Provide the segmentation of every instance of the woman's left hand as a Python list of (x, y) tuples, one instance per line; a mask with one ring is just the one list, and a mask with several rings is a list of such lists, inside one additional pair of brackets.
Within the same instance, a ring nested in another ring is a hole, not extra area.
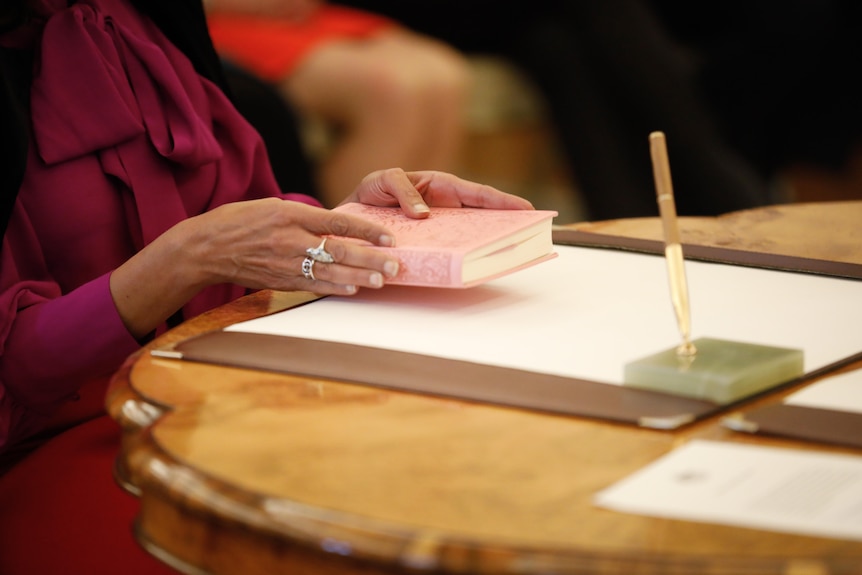
[(490, 186), (465, 180), (448, 173), (436, 171), (425, 171), (407, 172), (397, 168), (375, 171), (365, 177), (356, 189), (341, 203), (356, 202), (379, 206), (400, 206), (408, 217), (425, 218), (430, 214), (430, 207), (473, 207), (493, 209), (535, 209), (527, 199), (500, 191)]

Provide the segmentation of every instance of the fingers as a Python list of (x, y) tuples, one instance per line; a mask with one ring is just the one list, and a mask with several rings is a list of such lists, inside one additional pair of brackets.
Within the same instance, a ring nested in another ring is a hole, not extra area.
[[(309, 290), (319, 293), (354, 293), (360, 287), (380, 287), (398, 272), (398, 260), (392, 255), (367, 244), (385, 246), (394, 244), (393, 236), (383, 227), (350, 215), (337, 213), (295, 202), (276, 199), (263, 199), (224, 205), (190, 220), (182, 227), (186, 249), (195, 265), (189, 273), (196, 284), (233, 283), (254, 289)], [(332, 258), (331, 263), (315, 262), (307, 278), (303, 273), (303, 261), (318, 249), (325, 250)], [(321, 247), (322, 237), (327, 237), (326, 243)], [(347, 237), (332, 238), (331, 234)]]
[[(396, 276), (399, 270), (399, 263), (397, 259), (380, 250), (356, 243), (338, 242), (329, 237), (325, 244), (325, 249), (333, 261), (316, 260), (304, 250), (298, 255), (287, 258), (268, 259), (268, 263), (257, 267), (264, 279), (252, 282), (248, 287), (262, 287), (286, 291), (297, 290), (309, 291), (319, 294), (329, 294), (352, 295), (362, 288), (371, 288), (375, 289), (383, 287), (388, 279)], [(309, 236), (314, 239), (308, 243), (309, 247), (318, 247), (320, 238), (316, 236)]]
[[(323, 278), (333, 282), (342, 280), (346, 281), (357, 282), (352, 278), (361, 277), (354, 274), (346, 274), (348, 270), (356, 269), (381, 273), (386, 277), (393, 277), (398, 273), (399, 261), (384, 251), (373, 249), (348, 241), (335, 238), (327, 238), (324, 244), (324, 248), (331, 262), (317, 261), (318, 264), (329, 263), (333, 269), (328, 269)], [(359, 284), (364, 285), (371, 285), (378, 288), (380, 283), (375, 279), (369, 280), (360, 279)], [(306, 253), (314, 259), (320, 260), (322, 258), (314, 258), (307, 249)]]
[(381, 288), (386, 283), (386, 279), (396, 276), (398, 269), (398, 262), (393, 260), (384, 260), (382, 272), (374, 268), (379, 264), (370, 262), (360, 265), (348, 265), (334, 262), (330, 263), (319, 262), (309, 258), (304, 258), (297, 266), (304, 280), (302, 289), (316, 293), (337, 294), (349, 295), (354, 293), (360, 288)]
[(404, 170), (394, 168), (373, 172), (365, 177), (352, 195), (345, 201), (359, 201), (366, 204), (381, 206), (400, 206), (408, 217), (420, 219), (429, 216), (430, 210), (423, 196), (410, 179)]
[(351, 215), (303, 205), (304, 210), (297, 217), (303, 227), (312, 234), (320, 236), (330, 235), (362, 239), (379, 246), (388, 247), (394, 246), (395, 239), (391, 232), (381, 225)]
[[(319, 236), (310, 235), (304, 257), (299, 265), (299, 269), (305, 279), (311, 282), (304, 289), (318, 293), (337, 293), (348, 294), (355, 293), (359, 287), (379, 288), (383, 286), (387, 278), (392, 278), (398, 273), (399, 263), (397, 259), (384, 252), (347, 239), (328, 237), (322, 240)], [(325, 233), (332, 233), (344, 237), (355, 237), (363, 235), (370, 237), (378, 237), (376, 228), (367, 233), (363, 226), (364, 222), (350, 216), (341, 221), (337, 218), (324, 220), (317, 229)]]
[(408, 217), (421, 218), (427, 217), (430, 213), (429, 206), (438, 207), (471, 207), (495, 209), (534, 209), (528, 200), (512, 194), (505, 193), (490, 186), (462, 179), (452, 174), (435, 171), (406, 172), (400, 169), (389, 169), (374, 172), (366, 176), (351, 196), (346, 201), (356, 201), (372, 205), (385, 206), (400, 206)]
[(491, 186), (466, 180), (449, 173), (436, 171), (418, 171), (405, 173), (409, 180), (430, 206), (471, 207), (493, 209), (533, 209), (532, 204), (524, 198), (503, 192)]

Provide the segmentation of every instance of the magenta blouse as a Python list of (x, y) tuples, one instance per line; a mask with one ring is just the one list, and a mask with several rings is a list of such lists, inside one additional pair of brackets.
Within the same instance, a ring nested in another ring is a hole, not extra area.
[[(295, 194), (282, 195), (275, 184), (261, 138), (240, 116), (217, 86), (197, 74), (188, 59), (163, 36), (156, 26), (136, 13), (125, 0), (80, 0), (68, 8), (66, 0), (43, 0), (44, 21), (0, 37), (3, 45), (37, 46), (31, 101), (32, 133), (25, 175), (0, 251), (0, 451), (45, 428), (55, 411), (75, 396), (86, 382), (111, 374), (139, 345), (122, 325), (108, 287), (112, 270), (177, 222), (229, 202), (272, 196), (318, 205), (312, 197)], [(245, 294), (243, 287), (222, 284), (203, 291), (182, 309), (186, 319)]]

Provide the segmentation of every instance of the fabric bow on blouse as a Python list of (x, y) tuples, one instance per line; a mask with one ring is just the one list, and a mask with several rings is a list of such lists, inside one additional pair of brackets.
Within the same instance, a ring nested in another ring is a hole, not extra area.
[(221, 150), (212, 132), (212, 127), (193, 105), (192, 98), (204, 101), (203, 87), (190, 63), (184, 58), (173, 58), (160, 47), (100, 9), (100, 3), (84, 0), (51, 15), (44, 26), (39, 63), (32, 85), (31, 107), (39, 113), (33, 117), (33, 138), (40, 157), (48, 166), (103, 150), (106, 171), (122, 180), (133, 193), (143, 228), (143, 246), (165, 231), (156, 218), (147, 217), (154, 211), (175, 210), (186, 215), (177, 193), (166, 193), (174, 185), (171, 169), (140, 149), (150, 145), (161, 157), (190, 169), (211, 163), (221, 157)]

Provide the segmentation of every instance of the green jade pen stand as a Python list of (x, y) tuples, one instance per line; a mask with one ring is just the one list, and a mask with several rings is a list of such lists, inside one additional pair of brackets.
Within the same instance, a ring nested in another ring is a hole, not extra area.
[(708, 338), (693, 340), (697, 353), (687, 357), (678, 353), (674, 348), (630, 362), (624, 367), (624, 386), (645, 389), (710, 401), (722, 405), (732, 403), (800, 377), (804, 374), (803, 350)]

